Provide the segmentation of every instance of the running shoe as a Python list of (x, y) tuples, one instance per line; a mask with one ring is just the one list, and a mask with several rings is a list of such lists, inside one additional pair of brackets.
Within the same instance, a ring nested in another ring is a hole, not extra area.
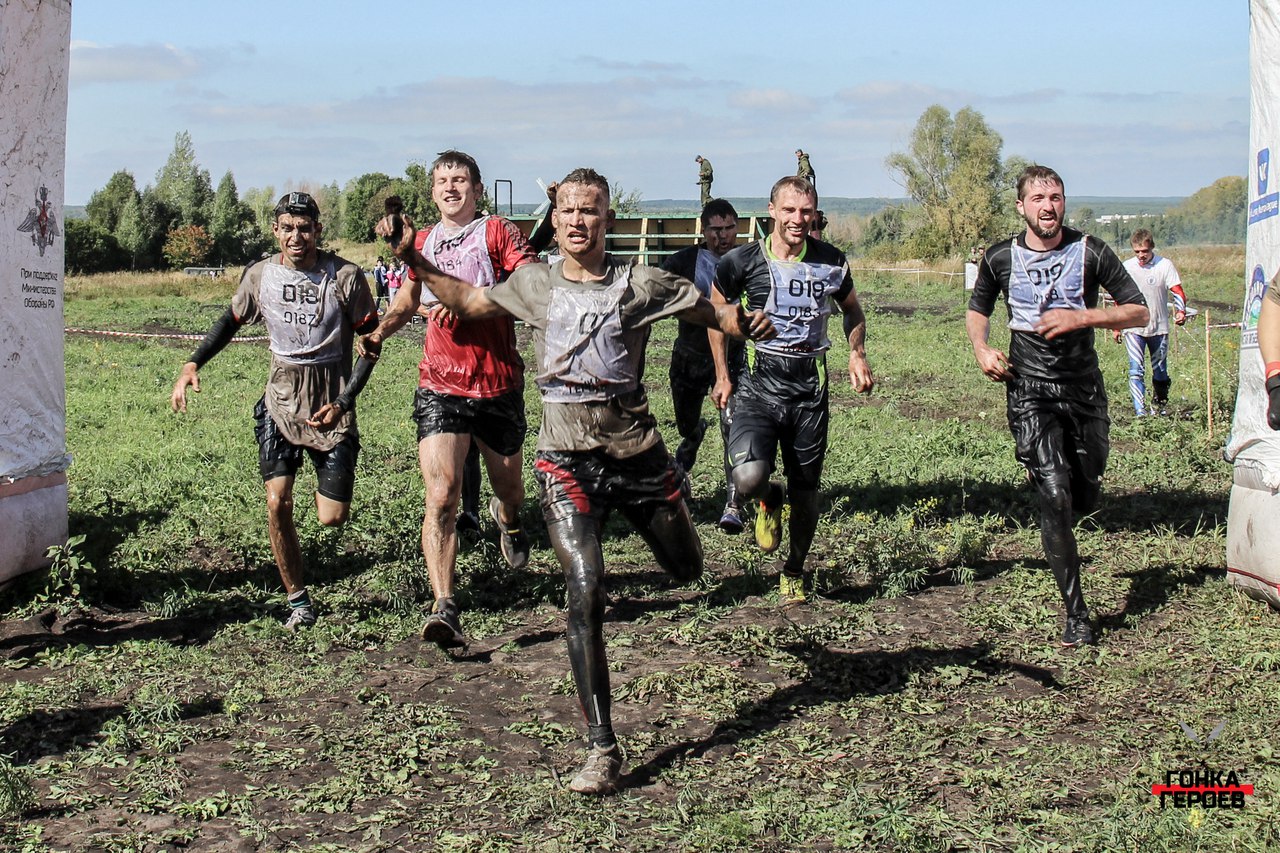
[(1093, 645), (1096, 641), (1093, 627), (1087, 615), (1083, 616), (1067, 616), (1066, 625), (1062, 638), (1063, 647), (1073, 648), (1083, 645)]
[(291, 607), (291, 611), (284, 623), (284, 628), (292, 633), (296, 633), (303, 628), (314, 625), (317, 621), (317, 617), (313, 609), (310, 605), (302, 605), (304, 606)]
[(606, 748), (592, 745), (585, 764), (569, 785), (569, 789), (579, 794), (601, 796), (612, 794), (617, 791), (621, 773), (622, 755), (620, 746), (616, 743)]
[(501, 520), (501, 501), (495, 496), (490, 499), (489, 512), (499, 532), (499, 542), (502, 555), (511, 568), (519, 570), (527, 566), (529, 560), (530, 544), (528, 536), (520, 527), (510, 528), (505, 527)]
[(737, 535), (742, 533), (745, 528), (741, 515), (741, 510), (736, 504), (726, 504), (722, 515), (718, 523), (720, 529), (724, 532), (731, 535)]
[(421, 636), (424, 641), (436, 643), (440, 648), (445, 649), (453, 647), (465, 647), (467, 642), (461, 628), (459, 616), (456, 610), (449, 608), (435, 610), (426, 620), (421, 630)]
[(807, 599), (805, 588), (805, 579), (803, 575), (797, 576), (782, 573), (779, 577), (779, 598), (781, 604), (804, 603)]
[(755, 536), (758, 546), (766, 553), (771, 553), (777, 550), (781, 542), (782, 525), (781, 520), (783, 505), (782, 495), (778, 495), (778, 501), (776, 506), (770, 507), (762, 500), (758, 504), (755, 522)]

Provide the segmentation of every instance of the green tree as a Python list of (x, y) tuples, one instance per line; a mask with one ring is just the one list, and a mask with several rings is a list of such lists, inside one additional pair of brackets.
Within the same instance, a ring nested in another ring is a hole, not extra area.
[(134, 199), (130, 199), (122, 210), (115, 237), (120, 245), (129, 255), (131, 269), (154, 269), (162, 266), (162, 249), (168, 232), (177, 225), (176, 215), (158, 196), (152, 187), (148, 186)]
[(128, 254), (122, 250), (114, 236), (104, 228), (91, 220), (70, 219), (65, 222), (66, 252), (66, 266), (68, 271), (83, 274), (113, 271), (128, 267), (129, 262)]
[(176, 213), (181, 225), (208, 225), (214, 196), (209, 172), (201, 168), (196, 160), (194, 148), (189, 132), (183, 131), (176, 134), (174, 147), (164, 167), (157, 173), (155, 188), (156, 195), (168, 208)]
[(617, 216), (633, 216), (640, 213), (643, 197), (640, 189), (625, 190), (620, 183), (615, 183), (610, 186), (611, 206)]
[(213, 243), (212, 255), (223, 264), (239, 264), (256, 257), (269, 246), (269, 241), (259, 227), (254, 211), (249, 205), (240, 200), (232, 172), (228, 171), (221, 180), (213, 200), (211, 217), (208, 231)]
[(120, 215), (128, 201), (137, 197), (138, 193), (134, 176), (125, 169), (115, 172), (103, 188), (93, 193), (86, 207), (86, 212), (89, 222), (110, 234), (114, 234), (119, 223)]
[(1212, 243), (1243, 243), (1246, 231), (1248, 183), (1246, 178), (1239, 176), (1226, 176), (1196, 192), (1168, 214), (1170, 223), (1168, 240), (1185, 243), (1193, 242)]
[(366, 173), (349, 181), (343, 191), (345, 199), (345, 217), (342, 224), (341, 235), (351, 241), (366, 243), (374, 240), (374, 225), (384, 214), (382, 201), (388, 194), (387, 189), (394, 179), (383, 173)]
[(214, 245), (213, 240), (204, 227), (197, 225), (185, 225), (172, 230), (167, 236), (163, 249), (164, 258), (172, 268), (181, 268), (189, 266), (201, 266), (207, 261)]
[(274, 218), (274, 207), (278, 199), (277, 199), (273, 185), (261, 188), (251, 188), (243, 193), (242, 200), (253, 213), (259, 230), (265, 235), (271, 235)]
[(972, 246), (988, 243), (1000, 233), (1002, 192), (1008, 172), (1001, 159), (1002, 139), (986, 122), (981, 113), (967, 106), (953, 116), (941, 105), (932, 105), (922, 114), (913, 131), (908, 152), (894, 152), (886, 160), (886, 166), (898, 179), (909, 195), (920, 207), (920, 219), (912, 229), (908, 243), (913, 254), (928, 257), (967, 252)]

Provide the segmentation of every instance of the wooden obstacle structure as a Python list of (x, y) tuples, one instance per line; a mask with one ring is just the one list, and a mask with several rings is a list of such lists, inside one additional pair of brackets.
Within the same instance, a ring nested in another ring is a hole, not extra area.
[[(701, 239), (701, 228), (698, 214), (672, 214), (619, 217), (606, 237), (607, 250), (615, 255), (640, 258), (643, 262), (657, 266), (667, 257), (684, 248), (697, 244)], [(744, 213), (739, 216), (738, 244), (757, 241), (772, 231), (772, 218), (766, 214)], [(541, 216), (517, 214), (509, 217), (527, 238), (541, 221)]]

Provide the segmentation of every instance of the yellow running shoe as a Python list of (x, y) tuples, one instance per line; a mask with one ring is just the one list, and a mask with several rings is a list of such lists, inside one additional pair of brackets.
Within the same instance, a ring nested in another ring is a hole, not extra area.
[(783, 573), (779, 580), (779, 601), (784, 604), (793, 603), (804, 603), (807, 599), (805, 588), (805, 576), (793, 576)]
[(755, 536), (758, 546), (766, 553), (771, 553), (777, 550), (781, 543), (781, 520), (783, 505), (781, 501), (774, 507), (770, 508), (761, 500), (758, 504), (755, 522)]

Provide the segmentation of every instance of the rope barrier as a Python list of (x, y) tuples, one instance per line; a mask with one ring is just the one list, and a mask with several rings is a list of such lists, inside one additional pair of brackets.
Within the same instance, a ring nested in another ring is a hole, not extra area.
[[(123, 337), (149, 339), (189, 340), (203, 340), (206, 335), (196, 334), (164, 334), (127, 332), (66, 327), (63, 332), (68, 333), (116, 337)], [(230, 343), (263, 342), (271, 340), (268, 336), (256, 336), (254, 337), (239, 337), (231, 339)]]

